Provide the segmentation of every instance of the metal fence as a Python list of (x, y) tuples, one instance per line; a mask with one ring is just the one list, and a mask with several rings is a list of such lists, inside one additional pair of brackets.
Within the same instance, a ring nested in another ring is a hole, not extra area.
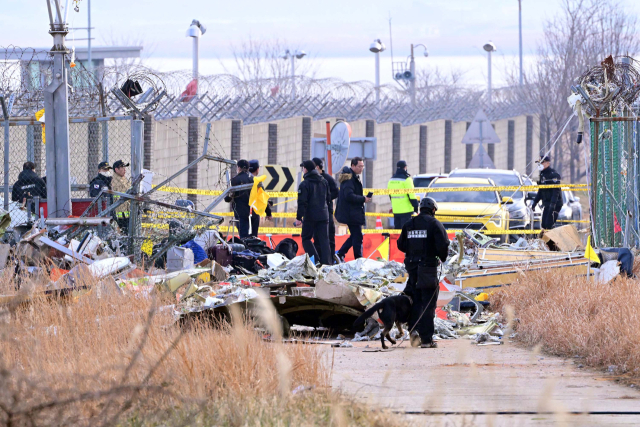
[[(5, 159), (5, 148), (8, 148), (8, 162), (0, 172), (0, 181), (3, 185), (2, 206), (11, 214), (12, 226), (28, 223), (36, 211), (35, 202), (45, 201), (46, 189), (43, 193), (38, 191), (41, 185), (39, 178), (46, 179), (46, 165), (44, 125), (38, 121), (10, 120), (8, 138), (0, 148)], [(69, 132), (70, 170), (72, 197), (76, 199), (88, 198), (89, 181), (97, 175), (99, 162), (106, 161), (112, 163), (119, 159), (129, 164), (131, 157), (131, 146), (132, 116), (83, 119), (74, 118), (70, 120)], [(33, 162), (34, 169), (32, 173), (24, 172), (26, 162)], [(9, 199), (4, 199), (7, 193)]]

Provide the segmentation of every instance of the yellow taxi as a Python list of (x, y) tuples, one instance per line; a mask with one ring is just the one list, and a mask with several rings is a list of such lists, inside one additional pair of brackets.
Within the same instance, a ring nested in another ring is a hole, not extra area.
[(448, 230), (457, 230), (461, 229), (480, 230), (492, 237), (499, 237), (502, 242), (508, 241), (508, 234), (500, 234), (499, 232), (509, 230), (509, 212), (507, 206), (514, 201), (508, 197), (502, 197), (498, 191), (485, 191), (473, 189), (480, 187), (491, 187), (496, 186), (491, 178), (435, 178), (428, 187), (432, 189), (466, 187), (470, 190), (458, 190), (439, 192), (427, 192), (424, 196), (433, 198), (438, 203), (438, 210), (436, 216)]

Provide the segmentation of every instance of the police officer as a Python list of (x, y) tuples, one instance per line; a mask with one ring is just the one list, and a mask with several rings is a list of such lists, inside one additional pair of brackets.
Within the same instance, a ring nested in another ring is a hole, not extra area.
[(103, 188), (107, 188), (111, 190), (112, 177), (111, 172), (111, 167), (108, 162), (104, 161), (98, 164), (98, 175), (92, 179), (89, 185), (89, 196), (93, 198), (97, 197), (100, 192)]
[[(332, 263), (332, 255), (330, 251), (328, 232), (329, 216), (329, 210), (328, 206), (331, 202), (331, 197), (329, 185), (316, 169), (316, 165), (312, 160), (303, 161), (304, 180), (300, 183), (298, 193), (298, 205), (295, 226), (302, 224), (301, 238), (304, 250), (309, 256), (313, 256), (315, 261), (327, 265)], [(316, 251), (316, 246), (320, 246), (320, 251)], [(310, 242), (313, 237), (314, 243)]]
[(438, 208), (434, 198), (426, 197), (420, 201), (419, 207), (420, 211), (418, 216), (414, 217), (402, 227), (402, 231), (397, 243), (398, 249), (405, 253), (405, 265), (409, 274), (409, 279), (404, 292), (413, 299), (411, 318), (409, 324), (410, 330), (416, 328), (417, 334), (412, 334), (411, 344), (416, 347), (418, 341), (416, 335), (420, 337), (421, 347), (426, 348), (434, 348), (438, 346), (433, 341), (435, 311), (439, 289), (439, 283), (437, 269), (439, 261), (445, 262), (448, 254), (449, 240), (445, 228), (434, 216)]
[[(408, 193), (404, 194), (390, 194), (394, 218), (394, 229), (401, 229), (406, 222), (410, 220), (414, 212), (418, 211), (418, 201), (415, 193)], [(388, 183), (388, 189), (396, 189), (405, 190), (414, 188), (413, 180), (407, 170), (407, 163), (403, 160), (397, 161), (397, 167), (396, 171)]]
[[(319, 158), (312, 158), (318, 172), (328, 183), (331, 199), (330, 203), (328, 205), (329, 220), (328, 229), (328, 234), (330, 250), (330, 256), (332, 260), (335, 253), (335, 224), (333, 216), (334, 210), (333, 200), (337, 199), (339, 194), (339, 190), (334, 178), (323, 170), (323, 161)], [(320, 246), (316, 237), (314, 237), (314, 244), (319, 254), (321, 251)]]
[[(126, 167), (130, 166), (130, 164), (126, 163), (122, 160), (117, 160), (113, 165), (113, 169), (114, 175), (112, 176), (111, 185), (112, 190), (123, 193), (127, 192), (131, 186), (130, 180), (126, 176)], [(129, 202), (125, 202), (115, 209), (115, 213), (118, 225), (122, 231), (126, 233), (128, 229), (129, 217)]]
[[(24, 205), (27, 201), (37, 197), (44, 199), (47, 197), (46, 185), (45, 181), (38, 176), (35, 171), (35, 163), (28, 161), (23, 164), (23, 169), (18, 176), (18, 179), (13, 186), (11, 200), (15, 202), (18, 202)], [(35, 206), (31, 205), (31, 211), (35, 214)]]
[[(563, 204), (561, 188), (550, 188), (548, 189), (540, 189), (537, 194), (533, 202), (532, 207), (534, 208), (541, 199), (542, 201), (543, 212), (540, 226), (544, 229), (553, 229)], [(559, 173), (550, 167), (550, 156), (545, 156), (540, 162), (538, 166), (540, 173), (539, 185), (552, 185), (561, 183), (561, 177)]]
[[(239, 237), (244, 238), (249, 236), (250, 210), (249, 203), (250, 189), (239, 191), (225, 197), (225, 201), (231, 204), (234, 214), (234, 216), (238, 222)], [(242, 159), (237, 162), (237, 175), (231, 179), (231, 186), (236, 186), (253, 183), (253, 176), (249, 171), (249, 161)]]

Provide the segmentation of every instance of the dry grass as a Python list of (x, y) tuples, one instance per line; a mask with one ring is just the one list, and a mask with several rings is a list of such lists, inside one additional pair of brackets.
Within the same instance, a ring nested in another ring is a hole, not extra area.
[[(64, 303), (38, 298), (30, 304), (10, 307), (1, 313), (0, 336), (0, 424), (7, 425), (183, 425), (340, 425), (331, 420), (345, 418), (350, 425), (399, 425), (395, 417), (385, 413), (373, 412), (329, 391), (331, 353), (321, 346), (288, 345), (265, 342), (252, 326), (240, 321), (215, 327), (208, 323), (195, 322), (181, 328), (174, 323), (172, 310), (160, 298), (103, 294), (94, 291)], [(308, 391), (291, 393), (301, 385)]]
[(510, 286), (504, 288), (492, 296), (491, 304), (505, 314), (512, 308), (516, 318), (515, 327), (519, 341), (530, 346), (541, 345), (543, 350), (551, 354), (563, 356), (582, 356), (585, 365), (602, 368), (614, 366), (617, 373), (626, 373), (630, 378), (640, 379), (640, 288), (640, 281), (619, 277), (611, 284), (597, 284), (586, 279), (555, 272), (529, 273)]

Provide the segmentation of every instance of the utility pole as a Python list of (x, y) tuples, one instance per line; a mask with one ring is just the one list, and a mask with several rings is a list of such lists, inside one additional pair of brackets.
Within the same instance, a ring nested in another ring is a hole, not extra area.
[(206, 27), (199, 22), (198, 20), (194, 19), (190, 25), (186, 33), (186, 37), (190, 37), (193, 39), (192, 44), (192, 78), (196, 83), (196, 97), (199, 92), (199, 39), (206, 31)]
[(411, 44), (411, 49), (410, 70), (411, 74), (410, 85), (411, 104), (414, 109), (416, 106), (416, 80), (415, 67), (414, 50), (414, 46), (415, 45)]
[(495, 45), (492, 41), (490, 41), (484, 45), (483, 48), (488, 54), (488, 86), (487, 101), (490, 106), (492, 102), (492, 71), (491, 60), (492, 52), (495, 52), (497, 49)]
[(87, 0), (88, 20), (88, 25), (87, 29), (88, 33), (88, 65), (87, 70), (91, 73), (93, 69), (92, 59), (91, 38), (91, 0)]
[(291, 101), (295, 100), (296, 96), (295, 72), (295, 55), (291, 54), (293, 55), (290, 55), (291, 65), (291, 72), (292, 84)]
[(519, 65), (520, 71), (519, 80), (521, 87), (523, 84), (523, 52), (522, 29), (522, 13), (521, 0), (518, 0), (519, 8)]
[(44, 91), (46, 146), (47, 190), (47, 209), (49, 218), (66, 217), (71, 214), (71, 196), (69, 171), (68, 86), (68, 78), (65, 63), (65, 57), (69, 52), (65, 45), (65, 38), (68, 33), (68, 27), (66, 21), (66, 8), (63, 16), (60, 0), (46, 0), (50, 24), (49, 33), (53, 36), (54, 43), (51, 52), (53, 59), (53, 74), (52, 82)]
[(379, 109), (380, 106), (380, 52), (382, 52), (386, 49), (384, 45), (380, 40), (381, 39), (376, 39), (370, 46), (369, 50), (375, 54), (375, 83), (376, 105)]

